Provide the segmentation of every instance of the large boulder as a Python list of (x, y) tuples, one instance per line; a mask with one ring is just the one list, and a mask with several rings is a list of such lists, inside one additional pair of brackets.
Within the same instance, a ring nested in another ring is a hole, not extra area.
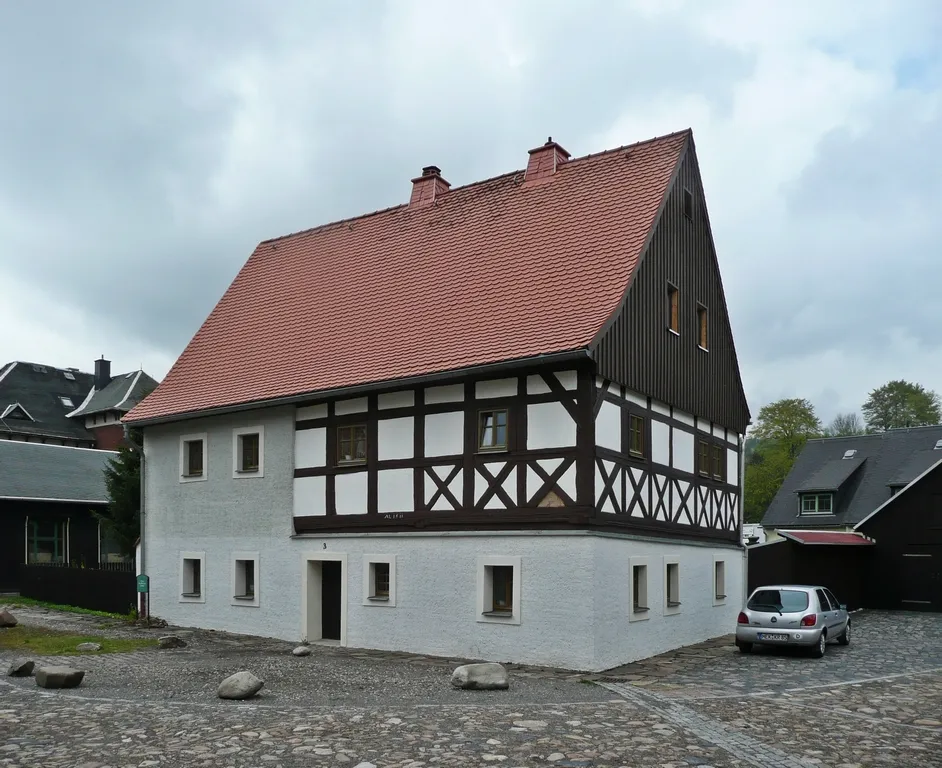
[(263, 687), (264, 682), (248, 671), (240, 671), (223, 680), (218, 689), (217, 693), (219, 698), (240, 700), (250, 698), (257, 694), (259, 690)]
[(0, 628), (6, 628), (15, 627), (18, 623), (17, 619), (9, 612), (4, 610), (0, 612)]
[(306, 645), (301, 645), (294, 648), (292, 652), (294, 656), (301, 657), (307, 656), (311, 655), (311, 648)]
[(46, 667), (40, 667), (36, 672), (36, 682), (37, 686), (50, 689), (57, 688), (71, 688), (79, 686), (83, 679), (85, 672), (68, 666), (50, 666)]
[(7, 673), (8, 676), (17, 677), (27, 677), (32, 676), (35, 664), (30, 660), (18, 660), (9, 665)]
[(176, 635), (166, 635), (158, 638), (158, 648), (163, 649), (168, 649), (183, 648), (187, 646), (186, 642)]
[(95, 652), (100, 651), (102, 647), (100, 643), (90, 642), (82, 642), (75, 647), (78, 652)]
[(484, 690), (505, 689), (509, 688), (509, 676), (507, 670), (499, 663), (477, 663), (460, 666), (454, 670), (451, 680), (453, 686), (464, 689)]

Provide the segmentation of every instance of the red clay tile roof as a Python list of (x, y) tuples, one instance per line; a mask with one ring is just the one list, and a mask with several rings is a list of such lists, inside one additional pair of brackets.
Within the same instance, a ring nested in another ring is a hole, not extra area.
[(524, 185), (522, 170), (451, 190), (426, 207), (400, 206), (261, 243), (156, 390), (124, 418), (134, 423), (207, 410), (579, 349), (588, 346), (621, 301), (691, 132), (686, 131), (565, 162), (552, 178)]
[(780, 534), (801, 544), (815, 544), (861, 546), (871, 546), (875, 543), (861, 534), (849, 532), (825, 531), (791, 531), (779, 530)]

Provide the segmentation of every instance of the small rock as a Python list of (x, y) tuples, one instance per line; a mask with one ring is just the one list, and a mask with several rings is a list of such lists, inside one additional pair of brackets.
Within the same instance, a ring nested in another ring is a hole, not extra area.
[(7, 673), (8, 676), (17, 677), (27, 677), (32, 675), (35, 666), (33, 661), (29, 660), (20, 660), (12, 663), (9, 667)]
[(47, 667), (40, 667), (36, 672), (36, 682), (37, 686), (49, 689), (60, 688), (70, 688), (77, 687), (81, 683), (85, 673), (83, 670), (79, 670), (66, 666), (51, 666)]
[(294, 648), (292, 652), (294, 656), (300, 657), (309, 656), (311, 653), (311, 649), (309, 646), (301, 645), (295, 648)]
[(546, 721), (532, 720), (523, 720), (519, 721), (514, 721), (515, 726), (527, 729), (544, 729), (548, 725)]
[(551, 762), (555, 762), (565, 759), (565, 755), (562, 753), (557, 752), (550, 754), (546, 759)]
[(351, 762), (351, 758), (345, 754), (341, 753), (338, 753), (335, 758), (338, 762), (345, 763)]
[(377, 766), (369, 762), (362, 762), (353, 768), (377, 768)]
[(914, 724), (926, 726), (942, 726), (942, 721), (937, 720), (933, 719), (918, 719), (914, 720)]
[(248, 671), (240, 671), (223, 680), (218, 689), (217, 694), (219, 698), (228, 699), (235, 699), (239, 700), (251, 698), (263, 687), (264, 682)]
[(394, 718), (389, 718), (386, 722), (387, 724), (394, 725), (399, 725), (403, 723), (402, 719), (397, 717), (392, 717)]
[(507, 671), (500, 663), (478, 663), (459, 666), (454, 670), (451, 680), (453, 686), (464, 689), (473, 690), (484, 690), (505, 689), (509, 688), (509, 679)]
[(183, 648), (187, 646), (186, 642), (176, 635), (167, 635), (158, 638), (158, 648), (163, 649)]
[(80, 652), (91, 652), (100, 651), (102, 647), (100, 643), (90, 642), (84, 642), (76, 645), (76, 650)]
[(19, 623), (12, 614), (5, 610), (2, 611), (0, 611), (0, 628), (9, 628), (14, 627)]

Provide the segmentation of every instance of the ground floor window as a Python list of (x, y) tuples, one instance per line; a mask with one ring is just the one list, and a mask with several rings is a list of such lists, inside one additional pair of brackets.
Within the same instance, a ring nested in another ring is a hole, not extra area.
[(205, 602), (205, 552), (182, 552), (180, 563), (180, 593), (182, 602)]
[(630, 557), (629, 562), (629, 568), (630, 586), (629, 621), (637, 621), (649, 619), (648, 559), (644, 557)]
[(364, 561), (363, 604), (395, 607), (396, 593), (395, 583), (396, 559), (394, 555), (364, 555)]
[(63, 564), (67, 562), (67, 521), (29, 519), (27, 523), (27, 562), (31, 564)]
[(520, 624), (521, 570), (521, 557), (479, 557), (478, 564), (478, 621)]

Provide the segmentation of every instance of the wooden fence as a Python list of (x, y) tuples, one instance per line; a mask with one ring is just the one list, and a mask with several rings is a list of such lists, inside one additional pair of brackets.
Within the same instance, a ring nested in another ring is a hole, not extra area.
[(124, 564), (118, 569), (115, 564), (106, 564), (105, 568), (97, 569), (50, 565), (20, 565), (19, 570), (19, 594), (25, 597), (52, 603), (108, 612), (126, 614), (137, 605), (136, 578), (132, 563), (129, 568)]

